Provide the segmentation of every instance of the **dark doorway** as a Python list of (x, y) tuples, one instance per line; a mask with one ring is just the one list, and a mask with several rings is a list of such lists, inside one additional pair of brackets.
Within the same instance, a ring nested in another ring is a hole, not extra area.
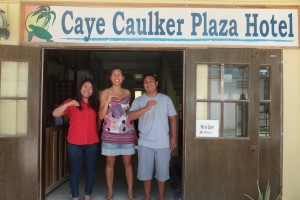
[(78, 84), (83, 79), (87, 77), (93, 79), (97, 86), (99, 91), (110, 86), (108, 75), (111, 68), (118, 66), (122, 68), (125, 74), (125, 78), (123, 87), (129, 89), (131, 92), (132, 99), (134, 99), (139, 91), (143, 91), (142, 76), (147, 73), (154, 73), (159, 75), (160, 92), (168, 94), (173, 100), (178, 113), (178, 148), (172, 155), (170, 184), (173, 189), (174, 195), (174, 199), (181, 197), (182, 170), (183, 132), (183, 65), (184, 55), (183, 51), (166, 51), (122, 50), (69, 49), (45, 49), (43, 83), (44, 87), (43, 94), (44, 98), (43, 105), (44, 110), (43, 115), (43, 152), (42, 167), (43, 177), (42, 184), (44, 189), (45, 195), (57, 188), (68, 179), (69, 167), (66, 155), (66, 149), (65, 145), (68, 126), (68, 119), (64, 118), (53, 118), (52, 113), (53, 109), (67, 98), (72, 96), (76, 93)]

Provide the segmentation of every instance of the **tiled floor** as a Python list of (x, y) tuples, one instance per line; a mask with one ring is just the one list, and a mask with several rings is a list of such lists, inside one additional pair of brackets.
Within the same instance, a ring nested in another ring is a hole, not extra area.
[[(114, 190), (114, 200), (126, 200), (127, 198), (126, 180), (125, 178), (124, 169), (121, 158), (119, 155), (115, 167)], [(106, 193), (106, 187), (104, 170), (105, 162), (105, 156), (100, 156), (98, 160), (96, 172), (96, 179), (94, 189), (92, 196), (92, 200), (103, 200)], [(46, 196), (45, 200), (68, 200), (72, 199), (70, 193), (69, 182), (67, 181), (58, 188), (53, 191)], [(165, 194), (166, 200), (180, 200), (181, 192), (177, 190), (179, 188), (176, 182), (173, 178), (172, 181), (167, 181)], [(143, 189), (142, 182), (136, 179), (135, 175), (134, 190), (137, 200), (143, 200)], [(155, 178), (152, 183), (152, 198), (153, 200), (157, 199), (157, 190)], [(84, 199), (84, 179), (82, 174), (80, 189), (80, 199)], [(134, 157), (135, 169), (136, 173), (136, 157)]]

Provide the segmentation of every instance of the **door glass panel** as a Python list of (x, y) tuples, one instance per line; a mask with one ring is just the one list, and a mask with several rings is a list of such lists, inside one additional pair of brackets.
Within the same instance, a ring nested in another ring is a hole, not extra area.
[(268, 66), (264, 66), (260, 67), (260, 91), (259, 89), (260, 100), (270, 100), (270, 71), (269, 73), (270, 67)]
[(269, 136), (270, 130), (270, 111), (269, 113), (270, 108), (269, 103), (264, 103), (266, 104), (260, 104), (259, 111), (259, 132), (260, 136)]
[(27, 131), (27, 101), (23, 100), (0, 100), (0, 117), (1, 115), (0, 122), (0, 135), (25, 135)]
[(28, 63), (24, 62), (2, 61), (0, 67), (0, 72), (1, 76), (0, 83), (0, 120), (0, 135), (9, 136), (26, 135), (27, 131), (27, 107), (28, 85)]
[(197, 105), (196, 120), (219, 120), (220, 133), (217, 137), (246, 137), (248, 136), (247, 132), (249, 95), (248, 91), (249, 71), (249, 67), (246, 65), (235, 65), (217, 64), (211, 65), (199, 64), (197, 66), (196, 77), (197, 75), (196, 84), (196, 91)]
[(246, 103), (224, 103), (224, 137), (247, 137), (247, 129), (248, 109), (248, 104)]
[(271, 120), (270, 111), (270, 107), (271, 99), (270, 101), (271, 93), (270, 83), (271, 79), (271, 72), (270, 74), (271, 67), (269, 66), (260, 66), (260, 73), (259, 92), (260, 101), (259, 114), (259, 135), (262, 136), (270, 136), (270, 118)]
[(220, 103), (208, 102), (197, 102), (196, 107), (196, 137), (220, 137), (221, 113), (221, 105)]
[(248, 99), (248, 76), (249, 78), (248, 71), (248, 67), (246, 66), (226, 66), (225, 64), (224, 69), (224, 99), (231, 100), (231, 99), (236, 100), (244, 100)]
[(2, 61), (1, 64), (1, 87), (0, 94), (3, 98), (4, 96), (8, 97), (27, 97), (28, 76), (28, 63), (24, 62), (16, 62)]
[(17, 110), (16, 128), (16, 134), (19, 135), (25, 135), (27, 132), (27, 100), (18, 100), (17, 103), (17, 107), (16, 112)]
[[(221, 97), (224, 99), (229, 99), (244, 100), (248, 99), (248, 66), (241, 66), (207, 65), (197, 65), (197, 99), (221, 99)], [(221, 94), (222, 88), (224, 91), (224, 95)], [(223, 81), (224, 83), (224, 88), (221, 87)], [(223, 68), (220, 67), (224, 67), (224, 73), (222, 73)]]
[(220, 120), (221, 118), (221, 104), (219, 103), (213, 103), (201, 102), (197, 102), (196, 107), (196, 120)]
[(196, 78), (197, 78), (196, 82), (197, 84), (196, 91), (197, 99), (220, 99), (221, 95), (221, 67), (217, 65), (204, 65), (200, 64), (202, 65), (197, 65), (197, 69), (196, 74), (197, 74)]

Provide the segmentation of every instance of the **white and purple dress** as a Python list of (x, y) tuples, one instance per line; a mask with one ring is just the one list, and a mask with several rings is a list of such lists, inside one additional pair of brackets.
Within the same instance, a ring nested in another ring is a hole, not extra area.
[(135, 153), (135, 135), (136, 131), (135, 130), (133, 121), (128, 120), (128, 114), (130, 107), (129, 103), (129, 99), (127, 96), (121, 99), (112, 98), (111, 103), (110, 101), (108, 111), (104, 119), (103, 126), (102, 137), (101, 135), (102, 143), (102, 154), (108, 156), (127, 155), (131, 155)]

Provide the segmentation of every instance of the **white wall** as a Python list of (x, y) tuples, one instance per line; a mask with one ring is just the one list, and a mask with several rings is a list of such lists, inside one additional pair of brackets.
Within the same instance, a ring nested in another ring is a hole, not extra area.
[(300, 115), (300, 71), (300, 49), (292, 49), (288, 50), (284, 50), (283, 53), (283, 200), (295, 200), (300, 199), (300, 172), (299, 174), (300, 166)]

